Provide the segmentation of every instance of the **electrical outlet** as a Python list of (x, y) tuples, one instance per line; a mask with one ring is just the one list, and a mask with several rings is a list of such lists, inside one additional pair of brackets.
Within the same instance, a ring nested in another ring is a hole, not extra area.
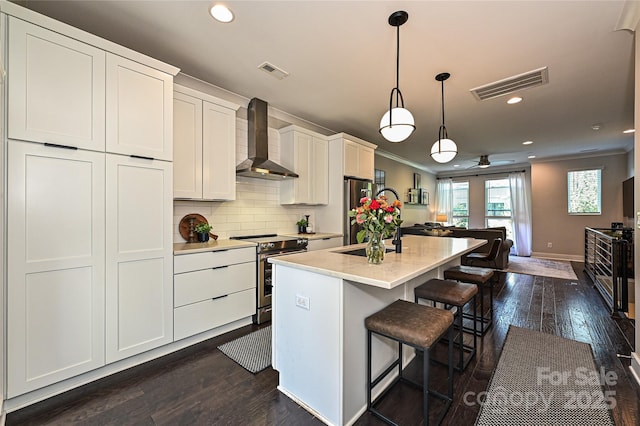
[(307, 310), (310, 310), (310, 302), (309, 297), (304, 296), (296, 294), (296, 306), (300, 307)]
[(553, 246), (552, 242), (548, 242), (547, 245), (548, 248), (552, 248)]

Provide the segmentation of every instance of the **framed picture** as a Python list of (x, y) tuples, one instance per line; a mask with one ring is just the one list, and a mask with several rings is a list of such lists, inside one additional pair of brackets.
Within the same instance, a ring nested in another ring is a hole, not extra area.
[(414, 176), (414, 184), (413, 188), (415, 188), (417, 189), (421, 187), (421, 175), (418, 173), (414, 173), (413, 178)]
[(424, 189), (420, 189), (420, 204), (427, 205), (429, 204), (429, 193)]

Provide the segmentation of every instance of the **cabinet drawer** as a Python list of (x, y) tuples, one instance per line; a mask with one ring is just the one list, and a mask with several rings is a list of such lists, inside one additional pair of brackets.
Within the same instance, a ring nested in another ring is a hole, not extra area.
[(318, 240), (309, 240), (308, 247), (307, 246), (308, 251), (320, 250), (330, 248), (338, 247), (342, 246), (342, 237), (337, 237), (335, 238), (329, 238)]
[(256, 262), (252, 262), (219, 267), (179, 274), (174, 276), (174, 306), (177, 307), (249, 289), (255, 289), (256, 285)]
[(217, 267), (234, 264), (248, 262), (255, 262), (257, 258), (255, 246), (245, 248), (213, 251), (184, 255), (180, 255), (174, 256), (174, 274)]
[(229, 295), (220, 299), (208, 300), (184, 306), (174, 309), (174, 340), (182, 339), (232, 322), (255, 314), (256, 310), (256, 294), (254, 288)]

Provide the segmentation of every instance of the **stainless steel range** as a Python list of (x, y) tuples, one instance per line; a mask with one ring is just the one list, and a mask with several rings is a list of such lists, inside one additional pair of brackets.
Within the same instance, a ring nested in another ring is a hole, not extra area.
[(257, 243), (257, 311), (253, 318), (253, 323), (260, 324), (271, 320), (272, 280), (272, 264), (268, 263), (268, 258), (272, 257), (292, 254), (307, 251), (308, 239), (302, 238), (279, 236), (275, 234), (230, 237), (234, 239), (249, 241)]

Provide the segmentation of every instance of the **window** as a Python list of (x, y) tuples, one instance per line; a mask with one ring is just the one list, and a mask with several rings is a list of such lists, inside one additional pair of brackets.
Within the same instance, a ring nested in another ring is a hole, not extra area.
[(569, 171), (567, 174), (568, 188), (568, 213), (571, 215), (597, 215), (601, 214), (601, 169), (592, 169), (590, 170)]
[(503, 179), (485, 180), (485, 200), (486, 206), (485, 219), (487, 227), (506, 227), (507, 238), (513, 239), (511, 201), (509, 179), (505, 178)]
[(453, 196), (453, 202), (452, 217), (454, 226), (468, 228), (469, 218), (469, 181), (465, 182), (453, 182), (452, 186)]
[(374, 175), (375, 193), (377, 193), (381, 190), (385, 188), (385, 179), (386, 179), (384, 170), (376, 169), (375, 168)]

